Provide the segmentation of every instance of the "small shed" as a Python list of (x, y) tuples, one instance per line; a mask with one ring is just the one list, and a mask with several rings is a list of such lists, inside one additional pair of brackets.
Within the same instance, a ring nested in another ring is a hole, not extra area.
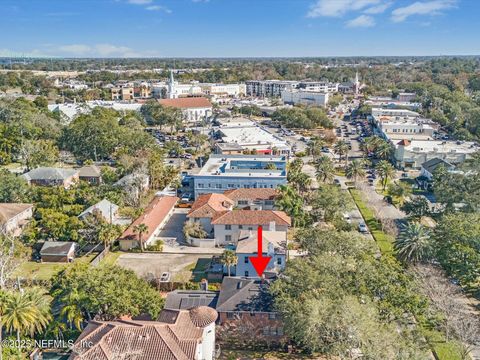
[(40, 251), (41, 262), (72, 262), (75, 257), (75, 250), (77, 245), (75, 242), (53, 241), (45, 241)]

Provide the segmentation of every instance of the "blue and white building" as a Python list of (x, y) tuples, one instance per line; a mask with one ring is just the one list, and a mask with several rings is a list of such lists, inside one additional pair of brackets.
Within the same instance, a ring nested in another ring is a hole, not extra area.
[(232, 155), (212, 154), (198, 174), (192, 175), (195, 200), (200, 194), (213, 193), (222, 193), (228, 190), (240, 188), (276, 188), (287, 183), (287, 156), (255, 155)]

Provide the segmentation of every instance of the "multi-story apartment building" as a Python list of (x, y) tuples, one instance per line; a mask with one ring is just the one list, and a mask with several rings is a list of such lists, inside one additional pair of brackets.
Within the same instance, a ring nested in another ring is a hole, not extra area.
[(309, 106), (313, 106), (326, 107), (328, 103), (329, 97), (329, 93), (327, 92), (306, 91), (300, 90), (285, 90), (281, 92), (281, 97), (284, 103), (293, 105), (300, 104)]
[(239, 188), (270, 188), (274, 189), (287, 183), (287, 160), (285, 156), (251, 155), (232, 155), (212, 154), (198, 174), (192, 175), (195, 199), (201, 194), (210, 193), (222, 193), (228, 190)]
[(231, 97), (240, 97), (246, 95), (246, 84), (219, 84), (201, 83), (197, 85), (199, 85), (202, 91), (206, 95), (222, 96)]
[(255, 80), (246, 81), (246, 91), (247, 95), (251, 96), (264, 97), (280, 97), (282, 91), (294, 89), (299, 85), (299, 81), (292, 81), (270, 80), (259, 81)]

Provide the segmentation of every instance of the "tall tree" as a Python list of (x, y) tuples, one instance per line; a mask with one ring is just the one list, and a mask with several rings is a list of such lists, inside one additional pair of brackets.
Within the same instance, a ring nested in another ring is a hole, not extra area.
[(346, 168), (346, 175), (348, 179), (352, 179), (356, 183), (358, 178), (362, 178), (366, 176), (366, 172), (361, 161), (355, 160), (353, 160)]
[(143, 236), (147, 231), (148, 233), (148, 226), (143, 223), (136, 225), (133, 230), (134, 232), (138, 234), (138, 239), (141, 251), (143, 252), (144, 250), (144, 241)]
[(383, 190), (385, 190), (389, 180), (392, 179), (395, 174), (395, 170), (393, 166), (387, 161), (385, 160), (381, 160), (376, 166), (376, 170), (380, 178)]
[(334, 176), (335, 172), (335, 168), (333, 163), (331, 159), (327, 156), (326, 155), (322, 155), (316, 160), (315, 165), (316, 173), (316, 177), (319, 182), (321, 182), (325, 183), (333, 181)]
[(403, 226), (399, 236), (394, 243), (394, 248), (398, 257), (402, 260), (409, 263), (417, 263), (429, 259), (432, 255), (432, 243), (430, 231), (424, 226), (416, 222), (411, 222)]
[(237, 265), (238, 259), (234, 251), (228, 249), (227, 248), (222, 255), (221, 259), (221, 263), (227, 267), (228, 274), (229, 278), (231, 274), (231, 267)]

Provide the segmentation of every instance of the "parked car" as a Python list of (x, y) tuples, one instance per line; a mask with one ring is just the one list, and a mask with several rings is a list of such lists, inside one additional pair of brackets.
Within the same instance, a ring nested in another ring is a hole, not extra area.
[(192, 197), (193, 196), (189, 193), (184, 193), (182, 196), (181, 200), (179, 200), (183, 203), (187, 203), (191, 201)]
[(159, 281), (162, 282), (169, 282), (171, 277), (171, 274), (168, 272), (163, 272), (161, 276)]
[(368, 233), (368, 229), (365, 223), (361, 222), (362, 223), (359, 223), (358, 227), (358, 231), (362, 233)]

